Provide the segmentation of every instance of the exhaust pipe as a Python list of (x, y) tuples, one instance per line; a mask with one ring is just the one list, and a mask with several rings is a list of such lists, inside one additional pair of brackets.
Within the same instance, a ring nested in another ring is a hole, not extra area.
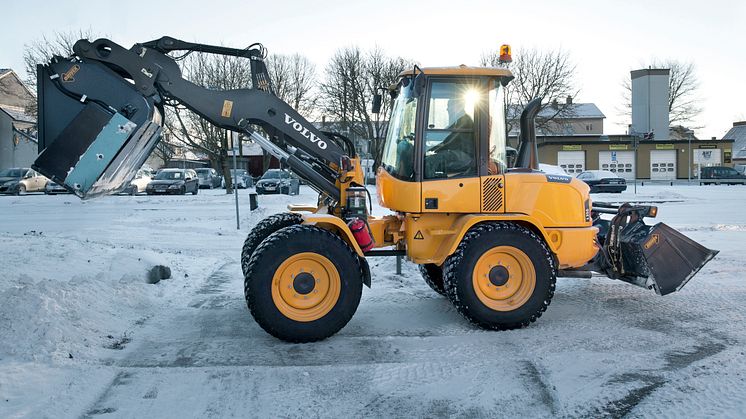
[(540, 109), (542, 98), (538, 97), (533, 99), (527, 104), (522, 112), (520, 119), (520, 141), (517, 158), (516, 167), (521, 168), (526, 168), (534, 170), (539, 170), (538, 153), (535, 128), (535, 118)]

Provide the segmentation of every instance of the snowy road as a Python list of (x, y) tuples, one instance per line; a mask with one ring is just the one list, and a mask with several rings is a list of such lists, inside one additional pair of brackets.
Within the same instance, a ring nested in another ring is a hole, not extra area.
[[(197, 197), (111, 197), (86, 203), (69, 196), (0, 197), (0, 233), (3, 273), (0, 283), (0, 417), (452, 417), (524, 416), (610, 417), (743, 417), (746, 413), (746, 256), (746, 187), (648, 186), (640, 188), (636, 199), (660, 201), (659, 219), (721, 253), (681, 292), (665, 297), (623, 283), (602, 279), (560, 279), (553, 302), (542, 318), (526, 330), (488, 333), (470, 326), (447, 301), (428, 289), (415, 266), (405, 262), (403, 276), (396, 275), (392, 258), (372, 258), (373, 288), (364, 290), (358, 313), (340, 333), (324, 342), (302, 345), (285, 344), (264, 333), (250, 316), (244, 302), (238, 252), (246, 232), (265, 215), (282, 210), (287, 202), (313, 202), (314, 195), (261, 197), (262, 211), (242, 216), (242, 231), (236, 231), (231, 197), (216, 191), (202, 191)], [(171, 266), (174, 276), (156, 285), (145, 284), (138, 270), (144, 261)], [(618, 199), (618, 195), (596, 197)]]

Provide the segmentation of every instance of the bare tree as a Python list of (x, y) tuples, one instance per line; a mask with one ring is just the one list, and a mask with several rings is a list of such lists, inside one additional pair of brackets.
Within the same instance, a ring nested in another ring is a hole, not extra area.
[(396, 82), (397, 76), (404, 70), (413, 65), (415, 61), (399, 57), (389, 57), (378, 47), (365, 52), (355, 45), (337, 50), (326, 66), (324, 79), (320, 85), (324, 111), (332, 119), (336, 129), (370, 141), (370, 150), (374, 157), (374, 167), (378, 166), (380, 157), (381, 137), (388, 122), (385, 117), (391, 105), (390, 101), (384, 99), (380, 114), (374, 115), (370, 108), (373, 96), (380, 88), (384, 88)]
[[(575, 78), (576, 67), (568, 52), (561, 50), (543, 50), (533, 48), (515, 51), (513, 62), (508, 65), (515, 78), (506, 86), (506, 115), (508, 115), (508, 131), (512, 130), (518, 116), (527, 103), (534, 98), (539, 97), (543, 98), (542, 110), (551, 109), (542, 113), (543, 117), (536, 120), (537, 127), (543, 131), (554, 132), (563, 127), (557, 121), (575, 115), (574, 107), (566, 103), (566, 98), (578, 96), (579, 90), (575, 85)], [(498, 62), (499, 51), (490, 51), (482, 54), (480, 61), (480, 65), (497, 67), (502, 65)]]
[[(66, 57), (72, 55), (75, 42), (81, 39), (85, 39), (92, 40), (96, 38), (91, 29), (84, 30), (80, 29), (66, 32), (56, 32), (51, 35), (44, 35), (24, 45), (24, 50), (23, 55), (25, 75), (24, 82), (34, 91), (37, 83), (36, 68), (37, 64), (42, 64), (47, 62), (54, 56), (59, 56)], [(36, 101), (34, 97), (33, 103), (30, 103), (26, 110), (31, 115), (36, 116)]]
[(162, 161), (164, 165), (168, 162), (175, 156), (178, 145), (174, 143), (171, 135), (166, 128), (166, 132), (162, 135), (160, 140), (156, 146), (153, 150), (152, 153), (158, 160)]
[[(228, 157), (229, 143), (229, 133), (224, 129), (216, 127), (198, 115), (188, 110), (178, 106), (170, 106), (167, 110), (165, 126), (166, 132), (172, 136), (172, 144), (179, 144), (207, 156), (214, 167), (220, 168), (225, 180), (227, 194), (232, 192), (232, 182)], [(250, 68), (245, 59), (227, 56), (196, 53), (189, 56), (183, 61), (182, 70), (184, 77), (196, 84), (210, 89), (223, 90), (246, 88), (251, 85), (251, 75)]]
[[(704, 111), (698, 104), (701, 100), (698, 90), (700, 85), (695, 66), (693, 62), (684, 62), (673, 59), (654, 59), (649, 63), (640, 67), (645, 68), (670, 69), (668, 106), (669, 112), (669, 125), (691, 123)], [(622, 83), (624, 90), (624, 100), (625, 106), (622, 112), (626, 117), (631, 117), (631, 94), (632, 90), (630, 78), (625, 78)], [(689, 128), (697, 129), (702, 127), (697, 126)]]
[(297, 53), (291, 55), (275, 54), (271, 55), (265, 60), (270, 78), (277, 96), (292, 107), (307, 119), (311, 119), (318, 113), (316, 108), (318, 96), (314, 90), (317, 83), (315, 65), (306, 57)]

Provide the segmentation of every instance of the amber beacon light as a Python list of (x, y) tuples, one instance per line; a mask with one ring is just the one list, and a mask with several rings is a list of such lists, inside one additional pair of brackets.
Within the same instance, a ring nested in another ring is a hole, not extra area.
[(499, 61), (502, 63), (508, 63), (512, 62), (512, 58), (511, 49), (510, 45), (504, 44), (500, 46), (500, 50)]

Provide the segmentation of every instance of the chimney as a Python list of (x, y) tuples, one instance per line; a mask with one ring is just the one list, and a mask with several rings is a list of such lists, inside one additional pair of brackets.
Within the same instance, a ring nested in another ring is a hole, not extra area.
[(655, 132), (655, 140), (668, 140), (669, 134), (668, 88), (670, 69), (656, 69), (650, 68), (631, 71), (632, 127), (634, 132), (643, 134)]
[(566, 99), (566, 104), (570, 105), (571, 104), (573, 103), (572, 98), (573, 97), (568, 95)]

